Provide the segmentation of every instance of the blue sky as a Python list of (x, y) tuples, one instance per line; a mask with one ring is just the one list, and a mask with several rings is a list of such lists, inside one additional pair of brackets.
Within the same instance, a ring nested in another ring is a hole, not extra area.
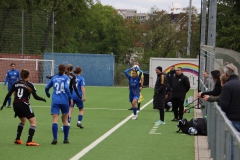
[[(103, 5), (108, 5), (112, 6), (117, 9), (136, 9), (138, 13), (145, 13), (150, 12), (150, 9), (155, 6), (160, 10), (165, 10), (168, 12), (170, 12), (170, 8), (184, 8), (189, 6), (189, 4), (190, 0), (100, 0)], [(192, 0), (192, 6), (193, 6), (199, 9), (198, 10), (200, 13), (201, 4), (201, 0)], [(180, 10), (174, 10), (174, 13), (179, 13)]]

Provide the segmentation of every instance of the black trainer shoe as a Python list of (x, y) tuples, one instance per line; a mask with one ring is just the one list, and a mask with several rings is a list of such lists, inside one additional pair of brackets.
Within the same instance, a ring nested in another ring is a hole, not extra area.
[(53, 145), (57, 144), (57, 139), (54, 139), (51, 144), (55, 144)]
[(69, 143), (68, 139), (66, 139), (62, 142), (65, 144), (68, 144)]
[(173, 121), (178, 122), (178, 119), (175, 118), (170, 121)]
[(77, 123), (77, 127), (80, 127), (82, 130), (84, 128), (81, 123)]
[(133, 110), (133, 108), (129, 108), (128, 110)]

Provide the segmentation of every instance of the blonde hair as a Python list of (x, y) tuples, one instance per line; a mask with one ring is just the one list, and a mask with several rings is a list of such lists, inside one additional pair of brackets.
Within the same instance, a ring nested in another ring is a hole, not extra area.
[(225, 84), (227, 80), (226, 74), (222, 74), (220, 77), (220, 79), (223, 85), (224, 84)]

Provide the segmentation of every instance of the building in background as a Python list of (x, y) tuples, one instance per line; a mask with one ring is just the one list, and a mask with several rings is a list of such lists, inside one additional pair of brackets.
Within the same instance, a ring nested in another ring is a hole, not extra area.
[(117, 9), (118, 13), (125, 19), (133, 19), (134, 17), (138, 19), (142, 22), (143, 22), (148, 18), (148, 14), (146, 13), (137, 13), (137, 10), (133, 9)]

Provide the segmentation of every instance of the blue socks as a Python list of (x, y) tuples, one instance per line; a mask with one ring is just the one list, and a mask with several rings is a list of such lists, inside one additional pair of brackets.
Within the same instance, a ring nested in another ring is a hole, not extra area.
[(68, 140), (69, 128), (69, 126), (63, 126), (64, 138), (64, 140)]
[(133, 109), (133, 113), (135, 116), (137, 112), (137, 108), (135, 106)]
[(57, 139), (58, 125), (57, 123), (53, 123), (52, 126), (52, 130), (53, 138), (56, 139)]
[[(52, 126), (52, 131), (54, 140), (55, 139), (57, 139), (58, 125), (57, 123), (53, 123)], [(63, 126), (64, 138), (64, 140), (67, 140), (68, 139), (69, 131), (69, 126)]]
[(80, 121), (81, 122), (83, 118), (83, 115), (78, 115), (78, 121)]

